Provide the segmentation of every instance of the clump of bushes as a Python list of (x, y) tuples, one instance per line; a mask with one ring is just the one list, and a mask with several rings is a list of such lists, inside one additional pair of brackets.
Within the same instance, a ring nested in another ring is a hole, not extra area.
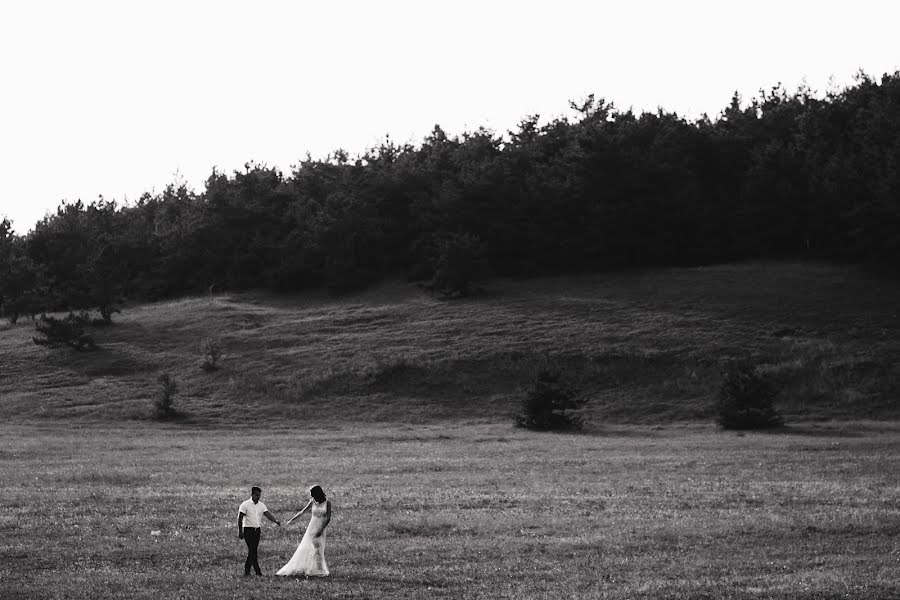
[(201, 369), (208, 372), (214, 371), (218, 369), (218, 361), (221, 357), (222, 353), (222, 346), (221, 339), (217, 337), (212, 337), (203, 339), (200, 346), (200, 350), (203, 361), (201, 365)]
[(560, 369), (554, 366), (545, 365), (539, 368), (532, 377), (529, 387), (525, 391), (521, 405), (521, 411), (516, 417), (515, 422), (516, 426), (533, 430), (550, 431), (580, 430), (584, 423), (583, 418), (579, 412), (587, 402), (587, 398), (580, 395), (564, 377)]
[(177, 412), (174, 406), (174, 396), (178, 390), (177, 382), (167, 373), (162, 373), (157, 380), (160, 385), (154, 404), (155, 412), (155, 417), (159, 420), (170, 420), (176, 416)]
[(97, 347), (92, 336), (86, 333), (85, 329), (91, 325), (91, 319), (85, 311), (78, 314), (71, 312), (63, 319), (42, 315), (35, 325), (36, 332), (42, 337), (32, 337), (35, 344), (53, 348), (62, 347), (68, 347), (79, 351), (92, 350)]
[(741, 430), (753, 430), (773, 428), (782, 426), (784, 422), (774, 405), (777, 390), (771, 382), (764, 378), (750, 362), (736, 362), (728, 365), (723, 369), (722, 382), (717, 395), (716, 406), (717, 423), (724, 429)]
[(467, 233), (439, 236), (434, 240), (436, 253), (433, 263), (433, 272), (430, 281), (422, 287), (431, 292), (439, 294), (445, 298), (461, 298), (471, 296), (480, 291), (480, 282), (488, 275), (487, 250), (486, 245), (477, 236)]

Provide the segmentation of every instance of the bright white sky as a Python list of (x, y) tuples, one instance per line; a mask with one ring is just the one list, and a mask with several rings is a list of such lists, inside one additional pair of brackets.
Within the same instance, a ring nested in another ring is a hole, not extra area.
[(281, 168), (285, 173), (308, 153), (317, 159), (340, 147), (355, 155), (390, 135), (393, 140), (418, 144), (436, 123), (453, 135), (484, 126), (503, 134), (529, 114), (549, 119), (569, 113), (568, 103), (592, 93), (637, 112), (661, 107), (693, 119), (705, 112), (715, 118), (737, 89), (746, 100), (781, 81), (791, 92), (804, 80), (816, 91), (849, 85), (860, 68), (876, 78), (900, 68), (900, 5), (892, 0), (761, 0), (755, 3), (720, 0), (599, 1), (544, 0), (259, 0), (239, 2), (222, 0), (25, 0), (3, 2), (0, 14), (0, 208), (22, 234), (63, 200), (136, 200), (144, 191), (159, 192), (169, 183), (182, 180), (199, 192), (214, 166), (229, 174), (250, 160)]

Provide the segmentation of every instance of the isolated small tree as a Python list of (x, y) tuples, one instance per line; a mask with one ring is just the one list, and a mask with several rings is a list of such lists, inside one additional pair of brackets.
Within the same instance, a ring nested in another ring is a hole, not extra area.
[(98, 307), (101, 317), (99, 323), (95, 322), (95, 324), (104, 325), (108, 325), (112, 324), (112, 314), (117, 313), (121, 313), (121, 310), (115, 307), (110, 304), (102, 304)]
[(68, 347), (80, 351), (96, 349), (96, 345), (92, 336), (85, 333), (85, 329), (90, 323), (90, 319), (86, 311), (76, 315), (70, 312), (68, 316), (63, 319), (42, 315), (35, 325), (36, 332), (43, 337), (32, 337), (35, 344), (53, 348), (62, 347)]
[(477, 236), (467, 233), (461, 233), (441, 237), (436, 240), (436, 256), (431, 281), (423, 287), (446, 298), (455, 298), (471, 296), (479, 290), (479, 283), (487, 276), (488, 270), (486, 256), (486, 246)]
[(157, 380), (160, 385), (155, 401), (155, 415), (158, 420), (169, 420), (176, 416), (177, 412), (174, 406), (174, 396), (178, 390), (177, 382), (167, 373), (162, 373)]
[(748, 430), (774, 428), (783, 425), (783, 418), (779, 415), (774, 406), (776, 391), (773, 385), (759, 374), (756, 368), (748, 362), (738, 362), (727, 365), (722, 374), (722, 381), (717, 397), (716, 409), (717, 423), (725, 429), (740, 430)]
[(210, 372), (218, 369), (218, 361), (222, 354), (222, 346), (221, 339), (217, 337), (203, 338), (200, 346), (200, 350), (203, 360), (201, 367), (204, 371)]
[(578, 412), (585, 404), (588, 398), (579, 396), (569, 383), (565, 381), (560, 370), (552, 366), (546, 366), (538, 369), (524, 395), (521, 405), (521, 412), (516, 417), (516, 426), (534, 430), (548, 431), (553, 430), (580, 430), (583, 425), (583, 419)]

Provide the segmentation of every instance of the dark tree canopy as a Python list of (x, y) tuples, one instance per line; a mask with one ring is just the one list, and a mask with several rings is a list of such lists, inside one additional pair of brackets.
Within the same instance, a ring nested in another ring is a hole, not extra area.
[(64, 203), (25, 236), (14, 236), (8, 221), (0, 222), (0, 304), (7, 318), (53, 310), (97, 310), (107, 322), (123, 298), (150, 299), (203, 291), (260, 288), (282, 291), (324, 286), (337, 292), (356, 289), (397, 273), (426, 283), (471, 275), (459, 270), (477, 247), (477, 273), (524, 276), (643, 266), (701, 264), (753, 258), (811, 258), (879, 263), (894, 269), (900, 268), (900, 71), (877, 80), (860, 73), (854, 86), (819, 97), (803, 87), (792, 94), (779, 85), (744, 104), (737, 95), (715, 120), (705, 117), (692, 122), (667, 111), (635, 114), (593, 96), (571, 106), (574, 114), (542, 124), (537, 116), (524, 117), (516, 129), (502, 136), (484, 129), (451, 137), (438, 126), (416, 146), (389, 140), (355, 158), (340, 150), (320, 161), (307, 157), (286, 174), (260, 163), (228, 175), (214, 170), (201, 193), (173, 185), (124, 207), (108, 201)]

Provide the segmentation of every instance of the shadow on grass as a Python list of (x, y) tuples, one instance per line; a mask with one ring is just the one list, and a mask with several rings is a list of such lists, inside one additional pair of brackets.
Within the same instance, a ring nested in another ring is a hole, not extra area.
[(848, 426), (844, 425), (837, 427), (830, 427), (805, 424), (801, 425), (792, 425), (788, 424), (781, 427), (775, 428), (768, 430), (758, 430), (753, 432), (759, 434), (792, 435), (808, 437), (850, 437), (854, 438), (863, 437), (863, 432), (856, 430), (848, 430)]
[(88, 377), (126, 376), (153, 371), (157, 369), (157, 364), (147, 360), (143, 360), (132, 353), (123, 352), (120, 348), (101, 346), (90, 352), (77, 352), (63, 349), (55, 350), (48, 356), (50, 364), (81, 373)]

